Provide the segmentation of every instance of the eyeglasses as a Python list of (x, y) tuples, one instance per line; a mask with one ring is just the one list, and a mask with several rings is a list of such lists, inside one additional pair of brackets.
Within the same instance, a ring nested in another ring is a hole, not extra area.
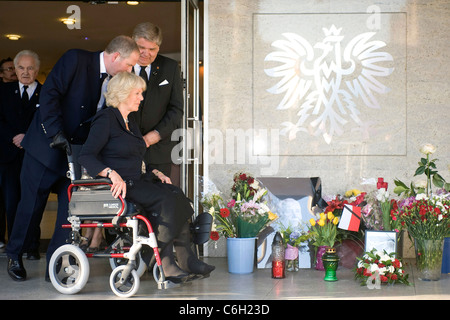
[(15, 71), (15, 68), (13, 67), (6, 67), (8, 68), (3, 68), (0, 70), (5, 71), (9, 71), (10, 72)]
[(27, 70), (29, 72), (35, 70), (35, 67), (31, 66), (27, 67), (18, 66), (18, 70), (21, 71), (23, 71)]

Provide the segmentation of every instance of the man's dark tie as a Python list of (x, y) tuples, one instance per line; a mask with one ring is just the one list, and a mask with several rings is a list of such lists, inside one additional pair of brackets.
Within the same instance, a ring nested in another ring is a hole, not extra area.
[(111, 77), (106, 73), (102, 73), (101, 79), (100, 96), (99, 101), (97, 107), (97, 111), (101, 109), (107, 108), (106, 107), (106, 101), (104, 96), (104, 92), (105, 94), (107, 88), (107, 84), (109, 81)]
[[(146, 70), (145, 72), (146, 66), (141, 66), (140, 72), (139, 74), (144, 80), (147, 85), (148, 85), (148, 76)], [(145, 90), (142, 94), (144, 99), (145, 99), (146, 93), (147, 90)], [(142, 104), (144, 100), (142, 100), (141, 102), (141, 106)]]
[(140, 72), (139, 75), (144, 79), (147, 84), (148, 82), (148, 76), (145, 70), (146, 68), (146, 66), (141, 66)]
[(23, 88), (22, 99), (22, 103), (27, 104), (29, 100), (29, 97), (27, 91), (28, 86), (24, 85)]

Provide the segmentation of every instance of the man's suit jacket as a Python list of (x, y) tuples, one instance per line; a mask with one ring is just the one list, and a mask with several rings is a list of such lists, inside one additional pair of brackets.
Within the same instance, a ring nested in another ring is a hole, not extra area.
[(100, 52), (90, 52), (77, 49), (73, 49), (66, 52), (57, 62), (48, 76), (42, 88), (39, 102), (40, 106), (36, 112), (32, 122), (22, 144), (26, 151), (32, 156), (47, 167), (60, 174), (65, 176), (68, 168), (66, 154), (61, 150), (49, 146), (57, 132), (62, 131), (70, 142), (74, 144), (83, 144), (88, 136), (90, 126), (90, 122), (96, 111), (101, 89), (100, 68)]
[(171, 154), (172, 148), (176, 145), (177, 141), (171, 141), (171, 136), (173, 131), (181, 126), (181, 122), (183, 114), (183, 95), (180, 71), (178, 64), (175, 60), (159, 55), (151, 65), (151, 73), (144, 99), (138, 111), (131, 114), (138, 124), (142, 134), (144, 135), (150, 131), (157, 130), (161, 137), (161, 141), (147, 149), (144, 159), (146, 164), (156, 164), (171, 163)]
[(13, 137), (21, 133), (25, 134), (27, 131), (37, 107), (38, 107), (40, 92), (42, 85), (37, 81), (37, 87), (26, 105), (22, 105), (20, 87), (18, 82), (12, 82), (1, 85), (0, 94), (0, 163), (7, 163), (17, 161), (18, 157), (23, 151), (14, 145), (12, 142)]

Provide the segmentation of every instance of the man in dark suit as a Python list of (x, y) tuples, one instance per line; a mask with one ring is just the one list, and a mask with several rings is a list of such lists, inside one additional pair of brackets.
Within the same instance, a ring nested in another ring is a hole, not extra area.
[(18, 80), (16, 74), (13, 60), (9, 57), (0, 61), (0, 76), (1, 80), (0, 83), (4, 83), (15, 82)]
[(51, 191), (57, 194), (58, 202), (57, 218), (53, 235), (47, 250), (47, 263), (55, 250), (67, 241), (70, 229), (63, 229), (61, 225), (67, 223), (68, 211), (67, 188), (70, 182), (66, 175), (68, 169), (67, 156), (71, 144), (80, 145), (84, 143), (89, 133), (91, 119), (102, 104), (100, 97), (103, 81), (100, 76), (107, 73), (110, 77), (122, 71), (130, 71), (137, 61), (139, 56), (139, 51), (135, 43), (130, 37), (118, 36), (110, 42), (103, 52), (91, 52), (75, 49), (67, 51), (57, 62), (45, 81), (41, 91), (40, 106), (36, 112), (22, 144), (25, 150), (25, 154), (21, 174), (21, 188), (22, 197), (19, 203), (11, 236), (6, 249), (8, 260), (8, 273), (14, 281), (22, 281), (26, 279), (26, 271), (23, 265), (21, 255), (30, 240), (30, 230), (34, 230), (32, 226), (40, 223), (48, 196)]
[(147, 89), (145, 93), (144, 100), (141, 104), (139, 111), (133, 114), (143, 136), (148, 148), (144, 157), (145, 163), (163, 172), (166, 176), (170, 176), (172, 163), (171, 156), (171, 152), (177, 141), (171, 141), (172, 132), (176, 129), (180, 127), (183, 114), (183, 96), (181, 78), (180, 72), (178, 64), (175, 60), (159, 55), (159, 49), (162, 42), (162, 33), (159, 27), (148, 22), (137, 25), (134, 30), (132, 36), (139, 48), (140, 52), (138, 63), (134, 68), (135, 73), (142, 76), (147, 83)]
[[(39, 72), (40, 61), (38, 56), (35, 52), (28, 50), (23, 50), (17, 54), (14, 61), (15, 70), (17, 74), (18, 82), (10, 82), (6, 83), (1, 87), (0, 102), (0, 183), (5, 201), (6, 215), (8, 231), (10, 237), (18, 203), (20, 199), (20, 174), (24, 153), (21, 143), (36, 110), (38, 106), (39, 96), (41, 85), (36, 79)], [(27, 251), (29, 258), (38, 259), (39, 255), (38, 250), (40, 229), (37, 225), (36, 236)]]

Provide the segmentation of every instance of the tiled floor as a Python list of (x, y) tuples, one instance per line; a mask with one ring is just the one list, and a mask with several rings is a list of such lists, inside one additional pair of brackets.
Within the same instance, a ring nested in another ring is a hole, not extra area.
[[(127, 299), (138, 300), (142, 299), (159, 300), (175, 299), (184, 301), (191, 300), (252, 300), (341, 299), (355, 300), (364, 299), (426, 300), (450, 300), (450, 274), (442, 274), (441, 281), (429, 282), (418, 280), (413, 260), (407, 260), (407, 269), (412, 285), (408, 286), (403, 285), (383, 286), (379, 289), (369, 289), (364, 286), (360, 286), (353, 278), (353, 274), (350, 269), (338, 268), (338, 282), (323, 282), (323, 272), (312, 269), (302, 269), (294, 273), (288, 273), (285, 279), (271, 279), (271, 269), (256, 269), (252, 274), (240, 275), (227, 273), (227, 258), (204, 258), (209, 263), (215, 265), (216, 269), (209, 278), (193, 281), (180, 287), (163, 290), (158, 289), (152, 275), (147, 273), (142, 276), (140, 286), (136, 295)], [(112, 300), (121, 299), (113, 294), (109, 286), (109, 278), (111, 270), (107, 259), (89, 259), (90, 271), (89, 280), (84, 288), (77, 295), (65, 295), (61, 294), (53, 288), (52, 284), (44, 280), (44, 271), (46, 266), (45, 257), (38, 261), (24, 261), (28, 276), (28, 280), (24, 282), (15, 282), (8, 277), (6, 270), (6, 258), (3, 253), (0, 257), (0, 269), (4, 269), (0, 273), (0, 300), (7, 300)]]

